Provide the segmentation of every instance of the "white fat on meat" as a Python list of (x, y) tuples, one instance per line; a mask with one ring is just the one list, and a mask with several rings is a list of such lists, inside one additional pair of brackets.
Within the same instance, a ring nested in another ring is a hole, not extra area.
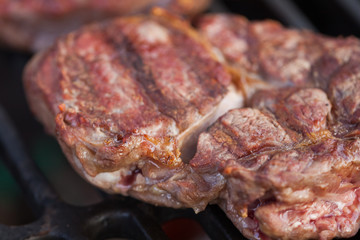
[(233, 85), (229, 85), (228, 92), (217, 106), (210, 112), (204, 116), (198, 121), (194, 123), (190, 126), (182, 133), (178, 136), (179, 148), (181, 152), (181, 158), (183, 162), (187, 163), (194, 155), (196, 151), (197, 141), (200, 133), (204, 131), (211, 125), (221, 116), (230, 110), (233, 109), (242, 107), (244, 104), (244, 97)]
[(137, 30), (137, 33), (140, 39), (146, 42), (151, 43), (165, 43), (169, 41), (169, 37), (168, 30), (156, 23), (152, 21), (148, 21), (140, 25)]

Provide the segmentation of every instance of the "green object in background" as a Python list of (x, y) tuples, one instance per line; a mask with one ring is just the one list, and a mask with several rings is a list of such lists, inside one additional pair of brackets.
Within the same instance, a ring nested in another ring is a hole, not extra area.
[(39, 167), (46, 176), (52, 176), (53, 173), (58, 171), (64, 167), (64, 155), (63, 155), (59, 145), (58, 145), (57, 141), (50, 136), (46, 135), (41, 135), (35, 139), (31, 146), (31, 156), (35, 161)]
[[(15, 225), (24, 224), (33, 221), (34, 218), (20, 187), (4, 163), (4, 159), (0, 157), (0, 223), (8, 225)], [(30, 145), (30, 149), (31, 157), (36, 163), (44, 174), (50, 176), (63, 168), (63, 156), (57, 142), (48, 136), (45, 135), (40, 137), (34, 137), (33, 141)]]
[(14, 202), (14, 199), (18, 198), (20, 194), (20, 190), (18, 186), (8, 170), (3, 163), (3, 160), (0, 156), (0, 202), (3, 203), (10, 202)]
[[(58, 145), (56, 141), (46, 136), (46, 137), (35, 139), (32, 147), (31, 145), (31, 152), (32, 157), (36, 162), (39, 167), (45, 175), (51, 175), (54, 171), (58, 171), (63, 165), (62, 161), (63, 157), (61, 150)], [(8, 203), (14, 202), (16, 198), (22, 197), (21, 191), (19, 187), (7, 168), (6, 167), (3, 162), (3, 160), (0, 156), (0, 203)]]
[(0, 223), (7, 225), (14, 225), (25, 224), (33, 220), (33, 216), (31, 210), (28, 206), (20, 190), (20, 189), (15, 180), (10, 173), (3, 162), (3, 158), (2, 160), (0, 156)]

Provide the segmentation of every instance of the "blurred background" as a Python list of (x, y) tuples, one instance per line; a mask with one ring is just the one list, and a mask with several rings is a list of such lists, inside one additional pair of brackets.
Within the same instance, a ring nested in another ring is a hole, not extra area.
[[(25, 65), (31, 57), (31, 54), (3, 48), (0, 51), (0, 103), (9, 114), (22, 138), (29, 154), (37, 163), (39, 167), (60, 195), (66, 202), (76, 205), (86, 205), (101, 201), (102, 194), (84, 181), (72, 170), (61, 151), (55, 139), (46, 134), (43, 128), (34, 118), (28, 108), (22, 87), (22, 72)], [(275, 19), (290, 27), (305, 27), (329, 35), (336, 36), (341, 35), (345, 36), (352, 35), (360, 37), (360, 1), (332, 0), (303, 1), (299, 0), (253, 0), (249, 1), (241, 0), (225, 0), (212, 3), (211, 12), (225, 11), (244, 15), (250, 19)], [(2, 161), (5, 157), (0, 147), (0, 223), (11, 225), (18, 225), (30, 222), (34, 219), (25, 201), (19, 188)], [(170, 222), (164, 228), (174, 229)], [(196, 224), (190, 224), (193, 228), (197, 228)], [(181, 230), (176, 230), (180, 232), (188, 232)], [(191, 239), (188, 235), (185, 239)]]

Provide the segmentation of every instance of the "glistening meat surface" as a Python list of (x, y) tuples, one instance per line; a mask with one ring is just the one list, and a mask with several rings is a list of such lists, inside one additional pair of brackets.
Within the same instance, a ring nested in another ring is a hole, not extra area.
[(290, 30), (273, 21), (251, 22), (242, 17), (227, 15), (208, 15), (199, 20), (198, 24), (200, 31), (224, 57), (223, 61), (227, 63), (247, 94), (247, 108), (232, 110), (220, 118), (207, 132), (200, 134), (196, 156), (189, 163), (197, 173), (207, 175), (221, 173), (225, 180), (218, 202), (235, 225), (241, 230), (244, 235), (252, 239), (331, 239), (337, 237), (351, 237), (358, 231), (360, 222), (359, 207), (360, 146), (359, 133), (360, 91), (358, 91), (359, 80), (359, 56), (360, 42), (355, 38), (330, 38), (306, 31)]
[[(93, 184), (109, 192), (130, 195), (152, 203), (175, 207), (192, 207), (197, 211), (204, 208), (208, 202), (217, 197), (218, 187), (210, 185), (190, 169), (186, 163), (189, 159), (180, 156), (180, 150), (186, 142), (190, 142), (219, 116), (231, 108), (240, 107), (242, 103), (242, 97), (230, 83), (230, 76), (211, 51), (210, 45), (199, 36), (187, 23), (165, 12), (161, 9), (155, 8), (152, 16), (136, 16), (118, 19), (88, 26), (61, 38), (53, 47), (37, 56), (26, 69), (25, 82), (29, 101), (33, 111), (44, 124), (49, 132), (56, 136), (67, 157), (78, 172)], [(191, 156), (191, 150), (187, 146), (183, 151), (183, 155)]]

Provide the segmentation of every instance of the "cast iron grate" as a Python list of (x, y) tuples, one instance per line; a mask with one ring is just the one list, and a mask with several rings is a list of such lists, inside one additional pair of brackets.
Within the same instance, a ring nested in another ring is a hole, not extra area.
[[(177, 210), (153, 206), (133, 199), (119, 196), (109, 196), (104, 193), (104, 200), (100, 203), (88, 206), (74, 206), (64, 202), (60, 198), (32, 160), (28, 156), (16, 129), (14, 122), (12, 122), (2, 106), (0, 106), (0, 153), (5, 161), (5, 163), (20, 186), (27, 201), (35, 215), (36, 220), (28, 224), (17, 226), (9, 226), (0, 224), (0, 239), (105, 239), (114, 238), (141, 239), (168, 239), (161, 225), (173, 219), (190, 219), (199, 223), (210, 239), (245, 239), (226, 217), (224, 213), (216, 206), (210, 206), (203, 212), (196, 215), (191, 209)], [(211, 12), (234, 12), (243, 14), (251, 19), (276, 18), (289, 27), (306, 28), (332, 35), (349, 34), (360, 35), (360, 0), (319, 0), (316, 4), (297, 0), (255, 0), (251, 1), (225, 0), (213, 2)], [(15, 61), (9, 71), (21, 71), (22, 64)], [(335, 21), (339, 19), (334, 27), (330, 28), (326, 22)], [(2, 105), (11, 111), (11, 100)], [(320, 10), (316, 13), (310, 12), (309, 9)], [(359, 234), (351, 239), (360, 239)], [(20, 57), (20, 62), (24, 59)]]

